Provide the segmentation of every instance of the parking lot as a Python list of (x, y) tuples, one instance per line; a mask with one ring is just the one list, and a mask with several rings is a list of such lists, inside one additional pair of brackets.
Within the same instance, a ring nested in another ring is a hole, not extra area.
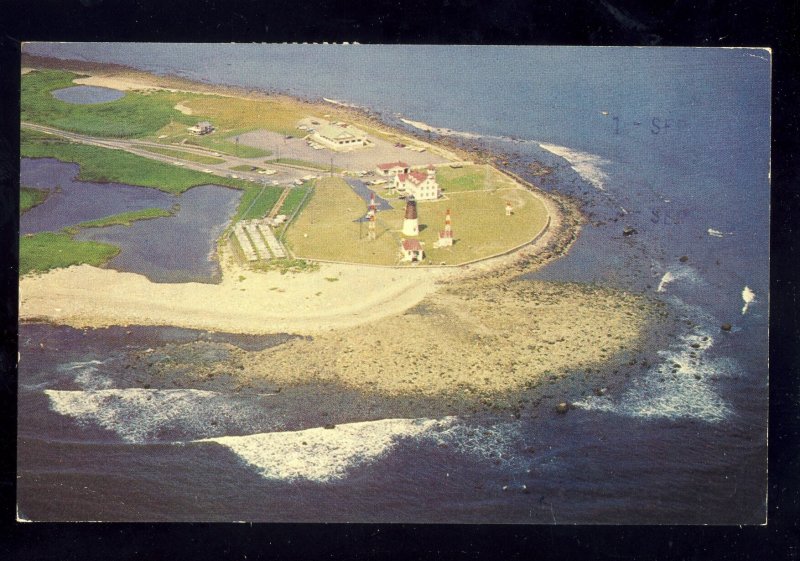
[(446, 158), (427, 152), (416, 152), (371, 136), (372, 145), (355, 149), (349, 152), (338, 152), (327, 148), (313, 149), (304, 138), (287, 138), (283, 135), (265, 130), (259, 130), (239, 135), (239, 143), (246, 145), (272, 151), (272, 158), (289, 158), (311, 162), (321, 165), (330, 166), (351, 170), (373, 170), (378, 164), (401, 160), (412, 166), (420, 166), (448, 162)]

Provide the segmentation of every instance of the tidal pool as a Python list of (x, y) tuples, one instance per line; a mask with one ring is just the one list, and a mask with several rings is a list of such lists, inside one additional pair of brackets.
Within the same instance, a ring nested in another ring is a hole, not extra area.
[(51, 92), (53, 96), (62, 101), (75, 104), (95, 104), (108, 102), (117, 100), (124, 97), (125, 93), (120, 90), (109, 88), (93, 86), (75, 86), (56, 90)]

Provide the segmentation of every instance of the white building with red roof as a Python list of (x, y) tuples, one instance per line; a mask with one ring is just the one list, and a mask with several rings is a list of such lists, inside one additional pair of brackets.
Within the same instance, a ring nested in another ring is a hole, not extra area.
[(401, 261), (406, 262), (415, 262), (422, 261), (424, 257), (424, 251), (420, 241), (416, 239), (404, 239), (401, 243)]
[(395, 162), (378, 164), (376, 167), (376, 173), (380, 176), (388, 177), (391, 176), (395, 176), (401, 173), (408, 174), (410, 170), (409, 164), (401, 161), (397, 161)]
[(417, 200), (435, 200), (439, 198), (440, 194), (440, 189), (436, 179), (436, 173), (434, 167), (429, 165), (427, 172), (415, 171), (411, 171), (408, 173), (399, 173), (395, 176), (394, 183), (394, 187), (399, 191), (403, 191)]

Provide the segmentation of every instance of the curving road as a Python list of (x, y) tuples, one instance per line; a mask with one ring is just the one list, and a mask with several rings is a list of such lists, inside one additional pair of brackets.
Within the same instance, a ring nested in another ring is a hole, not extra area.
[[(232, 171), (230, 168), (242, 165), (261, 167), (265, 165), (263, 158), (244, 158), (220, 153), (202, 147), (179, 144), (163, 144), (147, 140), (106, 138), (90, 136), (23, 121), (20, 126), (31, 130), (64, 138), (75, 142), (110, 149), (121, 150), (150, 159), (217, 176), (228, 177), (235, 175), (240, 179), (260, 183), (276, 181), (280, 184), (290, 184), (296, 180), (316, 172), (270, 162), (266, 165), (276, 170), (277, 174), (268, 176), (254, 172)], [(223, 163), (205, 164), (163, 154), (152, 152), (146, 148), (170, 149), (194, 154), (222, 159)]]

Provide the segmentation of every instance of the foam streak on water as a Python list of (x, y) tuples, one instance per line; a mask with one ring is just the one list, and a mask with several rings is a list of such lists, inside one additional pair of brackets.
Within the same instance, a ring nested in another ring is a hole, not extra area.
[(583, 178), (599, 190), (604, 191), (608, 177), (602, 166), (608, 164), (608, 161), (598, 156), (562, 146), (538, 142), (540, 147), (568, 161), (573, 170)]
[(659, 353), (663, 359), (661, 363), (649, 369), (643, 377), (634, 381), (618, 400), (612, 396), (590, 397), (573, 404), (577, 407), (588, 410), (602, 411), (634, 417), (679, 419), (691, 418), (708, 422), (721, 422), (731, 414), (730, 406), (719, 396), (711, 379), (732, 375), (738, 368), (731, 359), (707, 359), (703, 353), (713, 345), (713, 340), (708, 333), (698, 330), (680, 338), (679, 342), (667, 350)]
[[(94, 425), (114, 432), (125, 441), (132, 443), (142, 443), (161, 440), (171, 441), (195, 438), (228, 430), (239, 430), (254, 425), (270, 425), (270, 419), (266, 417), (269, 403), (268, 395), (234, 397), (216, 392), (192, 389), (161, 390), (153, 389), (130, 388), (126, 389), (105, 389), (82, 391), (45, 390), (45, 395), (50, 399), (50, 409), (59, 414), (73, 418), (83, 426)], [(269, 428), (279, 428), (280, 424), (274, 421)]]
[(708, 283), (698, 274), (696, 270), (688, 266), (683, 265), (672, 267), (664, 273), (656, 290), (656, 292), (665, 292), (667, 285), (677, 280), (683, 280), (695, 285), (705, 286)]
[(227, 447), (264, 477), (269, 479), (290, 480), (303, 479), (316, 482), (328, 482), (344, 478), (349, 470), (360, 465), (373, 463), (394, 448), (400, 440), (415, 437), (432, 430), (446, 427), (453, 422), (453, 417), (440, 420), (420, 419), (388, 419), (339, 425), (332, 429), (316, 428), (299, 431), (255, 434), (246, 436), (204, 439), (197, 442), (213, 442)]
[(334, 428), (314, 428), (300, 431), (264, 433), (245, 436), (203, 439), (195, 442), (213, 442), (227, 447), (264, 478), (287, 481), (303, 480), (321, 483), (328, 483), (344, 479), (354, 468), (371, 464), (388, 454), (402, 442), (412, 441), (447, 447), (454, 452), (471, 456), (480, 461), (505, 468), (519, 468), (523, 459), (513, 453), (523, 440), (516, 425), (502, 424), (486, 427), (476, 427), (462, 424), (454, 416), (438, 419), (387, 419), (338, 425)]

